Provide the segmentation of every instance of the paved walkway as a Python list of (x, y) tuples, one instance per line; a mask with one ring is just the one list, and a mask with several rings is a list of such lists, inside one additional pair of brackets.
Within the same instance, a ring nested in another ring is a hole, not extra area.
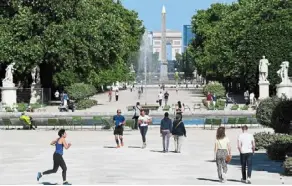
[[(124, 112), (127, 110), (126, 107), (131, 105), (135, 105), (137, 101), (143, 104), (147, 103), (149, 105), (157, 104), (156, 101), (158, 99), (158, 95), (161, 90), (164, 93), (161, 89), (157, 88), (148, 88), (143, 90), (144, 92), (140, 100), (138, 98), (138, 90), (132, 92), (128, 89), (129, 90), (124, 90), (119, 92), (119, 101), (115, 101), (114, 94), (111, 102), (109, 102), (108, 93), (103, 93), (96, 95), (91, 98), (98, 101), (98, 105), (88, 109), (80, 111), (78, 110), (75, 112), (112, 112), (119, 108)], [(202, 96), (201, 89), (180, 89), (177, 94), (174, 88), (164, 89), (170, 93), (168, 106), (174, 104), (180, 101), (191, 107), (196, 103), (201, 103), (203, 98)], [(47, 112), (54, 112), (58, 111), (58, 106), (49, 106), (45, 108)]]
[[(140, 149), (141, 143), (141, 138), (138, 131), (129, 131), (125, 132), (125, 147), (118, 149), (113, 148), (114, 144), (113, 136), (111, 131), (68, 131), (68, 141), (73, 143), (72, 148), (65, 152), (64, 156), (68, 169), (68, 180), (74, 184), (171, 184), (218, 184), (217, 179), (216, 165), (213, 161), (213, 153), (214, 141), (216, 130), (188, 129), (187, 134), (181, 154), (169, 153), (166, 154), (158, 152), (161, 150), (161, 140), (158, 129), (150, 129), (147, 135), (148, 141), (148, 145), (146, 149)], [(52, 168), (52, 155), (55, 148), (49, 145), (50, 141), (56, 137), (56, 131), (2, 131), (0, 133), (0, 173), (0, 184), (38, 184), (36, 177), (37, 172)], [(282, 180), (278, 172), (281, 171), (280, 163), (271, 161), (267, 159), (264, 153), (256, 153), (254, 160), (254, 167), (252, 177), (252, 184), (282, 184)], [(238, 153), (236, 149), (236, 140), (237, 136), (241, 131), (237, 129), (229, 129), (226, 133), (232, 142), (233, 160), (229, 166), (228, 177), (229, 181), (225, 184), (236, 184), (243, 185), (239, 181), (241, 176)], [(53, 175), (42, 177), (40, 184), (62, 183), (61, 172), (60, 168), (58, 173)], [(292, 178), (285, 178), (284, 184), (292, 184)], [(258, 132), (261, 130), (257, 129), (250, 132)], [(171, 149), (173, 149), (173, 142), (171, 139)]]

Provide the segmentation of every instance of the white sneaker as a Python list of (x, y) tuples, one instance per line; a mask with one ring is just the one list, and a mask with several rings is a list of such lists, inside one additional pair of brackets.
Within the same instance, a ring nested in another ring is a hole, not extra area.
[(226, 173), (222, 173), (222, 182), (225, 183), (227, 179)]
[(247, 178), (246, 182), (247, 184), (251, 184), (250, 178)]

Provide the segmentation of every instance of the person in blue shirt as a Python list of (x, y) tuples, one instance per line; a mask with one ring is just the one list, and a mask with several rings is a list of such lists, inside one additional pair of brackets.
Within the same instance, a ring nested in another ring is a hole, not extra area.
[(53, 159), (54, 163), (53, 165), (53, 169), (45, 171), (46, 172), (38, 172), (37, 177), (37, 181), (39, 181), (42, 176), (50, 174), (55, 173), (57, 172), (59, 167), (61, 167), (63, 171), (62, 172), (63, 181), (63, 185), (72, 185), (66, 181), (66, 175), (67, 169), (66, 164), (63, 158), (63, 148), (68, 149), (71, 147), (71, 143), (67, 143), (65, 139), (67, 136), (67, 135), (64, 129), (60, 129), (58, 133), (59, 136), (60, 137), (55, 140), (53, 140), (50, 144), (54, 146), (55, 146), (55, 151), (53, 155)]
[[(121, 111), (119, 108), (117, 111), (117, 115), (114, 116), (113, 119), (115, 127), (114, 132), (115, 139), (117, 146), (117, 148), (120, 148), (120, 146), (121, 143), (121, 146), (124, 146), (123, 139), (123, 127), (126, 121), (125, 122), (125, 117), (121, 115)], [(120, 144), (119, 145), (119, 142), (120, 140)]]

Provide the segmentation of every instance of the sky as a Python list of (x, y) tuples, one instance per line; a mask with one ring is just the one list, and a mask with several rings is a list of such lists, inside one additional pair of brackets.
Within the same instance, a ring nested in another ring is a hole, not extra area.
[(139, 19), (143, 20), (144, 25), (148, 31), (161, 31), (161, 16), (162, 6), (165, 5), (166, 9), (167, 16), (166, 21), (166, 25), (167, 29), (175, 30), (178, 31), (182, 31), (183, 25), (187, 25), (191, 24), (191, 20), (192, 16), (196, 13), (196, 10), (202, 9), (206, 9), (213, 3), (219, 2), (222, 3), (231, 3), (236, 0), (122, 0), (122, 4), (127, 8), (135, 11), (139, 13)]

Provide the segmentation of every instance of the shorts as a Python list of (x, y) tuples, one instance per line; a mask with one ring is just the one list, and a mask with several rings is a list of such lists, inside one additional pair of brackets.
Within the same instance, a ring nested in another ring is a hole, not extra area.
[(114, 135), (118, 135), (123, 136), (123, 127), (121, 126), (117, 127), (115, 127), (114, 131)]

